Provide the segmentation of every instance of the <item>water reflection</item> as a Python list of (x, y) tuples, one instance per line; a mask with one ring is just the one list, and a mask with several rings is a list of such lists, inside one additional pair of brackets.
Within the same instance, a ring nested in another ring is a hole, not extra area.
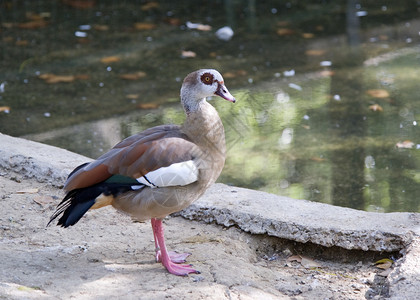
[[(360, 1), (351, 0), (335, 3), (312, 1), (279, 2), (275, 1), (224, 1), (218, 7), (209, 2), (185, 1), (178, 3), (171, 1), (148, 2), (138, 1), (88, 1), (90, 7), (74, 7), (79, 1), (64, 1), (8, 1), (0, 3), (1, 26), (0, 127), (3, 133), (25, 137), (55, 145), (96, 158), (121, 139), (151, 126), (166, 123), (182, 123), (184, 117), (178, 98), (182, 77), (190, 71), (205, 66), (211, 66), (221, 70), (230, 89), (239, 101), (234, 106), (218, 101), (212, 102), (221, 114), (227, 133), (228, 161), (219, 181), (299, 198), (368, 210), (387, 211), (420, 211), (417, 197), (420, 193), (420, 172), (418, 79), (420, 75), (420, 21), (418, 17), (419, 5), (413, 1), (392, 2)], [(225, 43), (215, 36), (216, 29), (230, 25), (234, 30), (234, 37)], [(188, 28), (187, 22), (212, 26), (209, 31)], [(185, 58), (183, 51), (194, 53), (195, 57)]]
[[(343, 140), (350, 140), (356, 138), (361, 140), (365, 140), (367, 127), (366, 120), (366, 100), (361, 91), (365, 90), (362, 64), (364, 60), (364, 55), (360, 48), (360, 24), (359, 19), (356, 14), (356, 1), (350, 0), (347, 3), (347, 12), (346, 16), (348, 49), (347, 54), (341, 61), (334, 61), (333, 75), (331, 77), (331, 95), (339, 95), (339, 101), (330, 101), (329, 106), (329, 124), (328, 128), (331, 128), (331, 134)], [(334, 205), (352, 207), (359, 209), (365, 209), (365, 201), (363, 196), (364, 180), (364, 168), (365, 150), (363, 143), (349, 147), (344, 146), (332, 151), (331, 155), (332, 173), (331, 180), (332, 186), (331, 197)]]

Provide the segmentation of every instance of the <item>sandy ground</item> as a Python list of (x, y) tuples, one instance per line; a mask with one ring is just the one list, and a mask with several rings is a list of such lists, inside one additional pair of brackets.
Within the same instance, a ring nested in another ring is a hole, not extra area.
[(301, 244), (262, 235), (247, 234), (234, 227), (228, 228), (186, 220), (180, 217), (170, 217), (165, 220), (167, 245), (171, 250), (193, 253), (187, 260), (202, 273), (183, 277), (171, 275), (158, 263), (154, 262), (154, 245), (150, 222), (143, 223), (133, 222), (126, 216), (110, 208), (89, 212), (76, 226), (66, 229), (55, 226), (45, 227), (50, 216), (63, 195), (61, 190), (33, 180), (25, 180), (17, 175), (6, 174), (0, 170), (0, 299), (113, 299), (117, 298), (132, 299), (364, 299), (380, 299), (387, 294), (387, 287), (383, 285), (385, 277), (377, 275), (382, 271), (371, 265), (375, 260), (390, 256), (369, 252), (347, 251), (340, 248), (325, 248), (308, 244)]

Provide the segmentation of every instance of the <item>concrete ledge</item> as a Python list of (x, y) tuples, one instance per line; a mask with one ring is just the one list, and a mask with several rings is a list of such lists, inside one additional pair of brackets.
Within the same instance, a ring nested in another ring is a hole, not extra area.
[[(407, 247), (415, 236), (420, 235), (420, 214), (414, 213), (372, 213), (302, 200), (298, 200), (243, 188), (231, 187), (221, 184), (215, 184), (207, 191), (203, 197), (178, 214), (186, 218), (208, 222), (213, 222), (226, 226), (237, 226), (243, 230), (255, 234), (265, 234), (304, 243), (309, 242), (327, 247), (336, 246), (351, 250), (353, 249), (390, 252), (397, 251)], [(26, 177), (35, 178), (39, 181), (48, 182), (56, 186), (61, 186), (68, 174), (74, 167), (91, 159), (59, 148), (0, 134), (0, 168), (18, 173)]]
[(63, 149), (27, 140), (6, 135), (0, 133), (0, 168), (4, 170), (8, 170), (30, 178), (35, 178), (39, 181), (48, 182), (56, 186), (62, 186), (69, 173), (78, 165), (93, 159), (91, 159)]
[(247, 232), (255, 234), (265, 234), (304, 243), (309, 242), (327, 247), (336, 246), (351, 250), (358, 250), (385, 251), (389, 252), (401, 250), (410, 243), (414, 235), (420, 233), (420, 214), (412, 213), (373, 213), (302, 200), (298, 200), (257, 191), (235, 187), (231, 187), (221, 184), (216, 184), (209, 189), (204, 196), (179, 214), (186, 218), (208, 222), (213, 222), (227, 226), (235, 225)]

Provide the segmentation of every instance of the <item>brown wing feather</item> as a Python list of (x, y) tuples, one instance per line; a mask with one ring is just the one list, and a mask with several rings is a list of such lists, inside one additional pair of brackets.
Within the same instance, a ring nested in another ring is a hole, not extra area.
[(77, 188), (82, 188), (90, 186), (105, 180), (112, 175), (108, 172), (108, 166), (99, 164), (94, 168), (88, 170), (84, 170), (84, 168), (82, 168), (72, 174), (67, 180), (64, 187), (65, 191), (70, 191)]
[(131, 136), (122, 141), (115, 146), (108, 152), (89, 164), (73, 173), (68, 179), (64, 187), (66, 191), (87, 187), (105, 180), (114, 174), (118, 174), (135, 178), (141, 177), (149, 172), (175, 163), (193, 159), (198, 155), (200, 151), (196, 145), (188, 140), (186, 136), (181, 132), (179, 126), (171, 126), (165, 125), (148, 129), (136, 135)]
[(139, 151), (135, 148), (129, 151), (124, 159), (120, 161), (118, 173), (130, 177), (137, 178), (147, 174), (149, 172), (159, 168), (168, 166), (172, 164), (193, 159), (198, 156), (198, 147), (193, 143), (181, 138), (175, 137), (170, 137), (144, 144), (146, 147), (145, 151), (140, 155), (136, 154), (141, 151)]

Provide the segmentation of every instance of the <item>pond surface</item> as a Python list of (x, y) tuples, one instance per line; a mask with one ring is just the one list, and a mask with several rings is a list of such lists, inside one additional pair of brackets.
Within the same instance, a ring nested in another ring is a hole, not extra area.
[[(211, 102), (218, 110), (225, 124), (229, 156), (219, 182), (260, 190), (282, 195), (371, 211), (420, 211), (420, 136), (419, 132), (420, 20), (418, 1), (156, 1), (82, 1), (74, 0), (52, 1), (5, 1), (0, 2), (0, 132), (62, 147), (92, 157), (98, 157), (121, 139), (151, 126), (167, 123), (182, 123), (184, 117), (179, 102), (179, 88), (185, 75), (198, 68), (211, 67), (218, 69), (224, 75), (227, 86), (238, 101), (235, 105), (216, 98)], [(228, 41), (219, 40), (214, 33), (223, 26), (232, 26), (234, 37)]]

